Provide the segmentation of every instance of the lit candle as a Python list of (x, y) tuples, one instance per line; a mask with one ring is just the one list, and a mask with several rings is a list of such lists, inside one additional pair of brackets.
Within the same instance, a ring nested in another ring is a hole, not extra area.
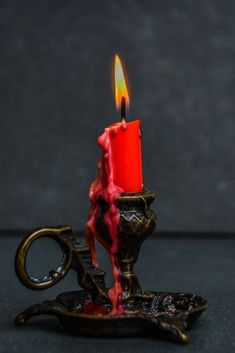
[(117, 54), (115, 60), (114, 74), (115, 78), (115, 100), (117, 109), (121, 111), (121, 122), (112, 124), (109, 128), (110, 140), (112, 152), (113, 171), (114, 175), (113, 177), (114, 183), (122, 188), (126, 192), (139, 192), (143, 190), (142, 163), (141, 136), (141, 127), (140, 120), (130, 121), (132, 122), (126, 122), (125, 110), (129, 103), (129, 97), (125, 78), (121, 62)]
[[(116, 255), (118, 251), (118, 233), (119, 211), (116, 205), (117, 198), (124, 192), (139, 192), (143, 191), (142, 170), (141, 141), (140, 120), (136, 120), (131, 122), (126, 122), (125, 115), (125, 111), (129, 101), (129, 97), (125, 79), (121, 63), (119, 58), (116, 54), (115, 59), (115, 94), (116, 106), (121, 112), (121, 122), (115, 123), (106, 128), (103, 133), (98, 139), (98, 143), (102, 150), (102, 156), (98, 164), (98, 176), (91, 185), (89, 193), (89, 197), (91, 204), (87, 225), (87, 241), (91, 249), (93, 265), (98, 268), (95, 247), (95, 238), (106, 248), (109, 253), (112, 269), (114, 281), (114, 286), (110, 289), (108, 294), (113, 307), (110, 314), (116, 315), (124, 312), (121, 301), (122, 295), (122, 288), (120, 282), (120, 269)], [(98, 200), (99, 196), (102, 196), (108, 204), (108, 209), (104, 216), (104, 220), (107, 226), (111, 242), (111, 247), (98, 232), (96, 228), (96, 221), (100, 211)]]

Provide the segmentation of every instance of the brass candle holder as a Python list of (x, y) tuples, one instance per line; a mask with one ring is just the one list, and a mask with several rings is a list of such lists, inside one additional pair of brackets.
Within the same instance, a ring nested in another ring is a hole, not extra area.
[[(207, 301), (197, 295), (185, 293), (174, 293), (155, 291), (147, 291), (141, 288), (137, 277), (133, 270), (134, 265), (138, 259), (139, 251), (142, 243), (153, 231), (156, 225), (156, 216), (150, 206), (155, 198), (155, 194), (147, 189), (140, 193), (123, 193), (117, 200), (120, 216), (118, 227), (119, 241), (119, 248), (117, 256), (121, 271), (121, 282), (123, 293), (122, 302), (125, 311), (120, 315), (109, 315), (111, 307), (105, 282), (105, 272), (92, 266), (90, 247), (74, 239), (71, 226), (46, 227), (37, 229), (25, 236), (20, 244), (16, 253), (15, 264), (16, 273), (20, 281), (28, 288), (38, 290), (48, 288), (54, 285), (64, 278), (70, 269), (76, 270), (78, 282), (82, 290), (62, 293), (55, 299), (36, 304), (30, 307), (16, 317), (15, 321), (17, 325), (24, 325), (29, 318), (35, 315), (48, 314), (57, 316), (64, 330), (82, 335), (101, 336), (111, 336), (115, 337), (136, 335), (151, 336), (163, 336), (184, 343), (188, 342), (189, 338), (188, 331), (207, 307)], [(40, 238), (45, 236), (54, 239), (60, 246), (64, 254), (60, 266), (41, 279), (31, 277), (28, 273), (26, 267), (27, 253), (32, 243)], [(108, 206), (104, 199), (99, 197), (100, 211), (96, 224), (97, 230), (107, 243), (111, 242), (108, 230), (104, 220), (104, 216)], [(96, 310), (92, 315), (88, 310), (89, 306), (95, 306)]]

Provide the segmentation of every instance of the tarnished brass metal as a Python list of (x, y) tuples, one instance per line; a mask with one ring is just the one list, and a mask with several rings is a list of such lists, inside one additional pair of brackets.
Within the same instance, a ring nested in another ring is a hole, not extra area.
[[(42, 315), (56, 315), (65, 331), (75, 333), (81, 335), (86, 335), (107, 337), (142, 336), (159, 337), (177, 341), (183, 343), (187, 343), (190, 339), (188, 331), (207, 307), (207, 302), (199, 296), (191, 294), (185, 293), (152, 292), (154, 296), (152, 300), (128, 301), (124, 314), (116, 316), (104, 315), (92, 315), (84, 313), (86, 302), (92, 300), (91, 293), (86, 291), (77, 291), (75, 292), (66, 292), (59, 295), (55, 300), (45, 301), (39, 304), (33, 305), (17, 316), (15, 321), (17, 325), (24, 325), (31, 316)], [(104, 307), (109, 311), (111, 306), (108, 302)]]
[[(117, 205), (119, 209), (120, 215), (118, 228), (119, 242), (118, 244), (119, 248), (117, 255), (118, 260), (121, 270), (121, 282), (123, 290), (123, 301), (133, 298), (153, 298), (153, 293), (145, 291), (140, 287), (136, 274), (133, 272), (133, 268), (138, 258), (140, 249), (143, 242), (153, 231), (156, 225), (156, 215), (150, 207), (155, 198), (155, 193), (147, 190), (140, 193), (127, 193), (123, 194), (118, 198)], [(108, 206), (104, 199), (100, 198), (99, 202), (101, 209), (100, 214), (97, 220), (97, 228), (100, 235), (104, 237), (105, 241), (111, 244), (111, 240), (109, 236), (107, 227), (104, 221), (104, 216)]]
[[(92, 265), (90, 249), (87, 244), (83, 244), (75, 239), (70, 226), (47, 227), (37, 229), (25, 236), (20, 244), (16, 253), (15, 264), (16, 272), (21, 282), (28, 288), (38, 290), (48, 288), (54, 285), (64, 278), (70, 269), (76, 270), (78, 278), (78, 283), (83, 290), (72, 292), (62, 293), (56, 299), (31, 306), (16, 317), (16, 324), (21, 325), (27, 322), (30, 317), (41, 314), (49, 314), (56, 315), (66, 331), (95, 336), (113, 336), (146, 335), (162, 336), (169, 337), (184, 343), (189, 341), (188, 330), (207, 307), (207, 302), (202, 298), (194, 294), (147, 291), (142, 289), (133, 268), (137, 260), (142, 243), (154, 230), (156, 223), (156, 216), (150, 206), (156, 196), (153, 192), (145, 190), (141, 193), (123, 193), (116, 202), (120, 212), (120, 217), (118, 226), (119, 246), (117, 256), (121, 271), (121, 283), (123, 290), (122, 302), (124, 309), (124, 314), (115, 316), (109, 314), (112, 307), (107, 294), (108, 290), (105, 284), (105, 271), (96, 268)], [(60, 246), (64, 254), (60, 266), (56, 269), (50, 271), (48, 275), (42, 278), (34, 278), (28, 274), (26, 264), (28, 250), (33, 242), (44, 236), (54, 239)], [(100, 212), (98, 216), (96, 226), (99, 233), (107, 243), (111, 245), (111, 239), (104, 218), (108, 206), (104, 199), (99, 198)], [(87, 311), (87, 304), (94, 305), (103, 312), (98, 315)]]
[[(75, 239), (72, 233), (72, 226), (60, 226), (56, 227), (50, 227), (38, 228), (24, 237), (17, 250), (15, 258), (15, 265), (16, 273), (22, 284), (31, 289), (38, 290), (49, 288), (63, 279), (70, 269), (76, 270), (78, 277), (78, 282), (81, 287), (92, 292), (93, 298), (98, 302), (102, 302), (107, 299), (107, 290), (104, 279), (105, 273), (103, 270), (95, 268), (92, 264), (91, 259), (90, 249), (87, 244), (83, 244)], [(28, 251), (33, 242), (43, 237), (48, 237), (54, 239), (60, 246), (64, 254), (61, 263), (57, 269), (52, 269), (49, 274), (41, 278), (34, 278), (28, 274), (26, 264)]]
[[(25, 236), (21, 242), (17, 250), (15, 258), (15, 267), (16, 273), (22, 284), (31, 289), (39, 290), (48, 288), (54, 285), (62, 279), (66, 275), (68, 271), (71, 266), (72, 258), (72, 250), (70, 245), (67, 239), (71, 237), (71, 232), (72, 228), (69, 226), (60, 226), (58, 227), (50, 227), (38, 228), (33, 231)], [(45, 236), (49, 237), (55, 240), (61, 247), (64, 253), (60, 266), (55, 270), (51, 270), (49, 274), (40, 279), (32, 277), (28, 274), (26, 264), (28, 251), (32, 244), (34, 242), (40, 238)]]

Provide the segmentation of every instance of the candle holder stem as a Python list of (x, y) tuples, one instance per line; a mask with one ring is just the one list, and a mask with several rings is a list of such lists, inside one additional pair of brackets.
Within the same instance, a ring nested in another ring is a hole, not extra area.
[(119, 248), (117, 256), (120, 265), (121, 273), (121, 282), (123, 290), (123, 300), (127, 301), (132, 298), (152, 299), (155, 295), (153, 293), (142, 289), (140, 285), (137, 277), (133, 269), (135, 264), (138, 260), (140, 249), (144, 241), (153, 231), (156, 225), (156, 215), (150, 207), (155, 198), (155, 194), (149, 191), (145, 191), (142, 193), (127, 193), (120, 196), (117, 203), (120, 212), (119, 229)]

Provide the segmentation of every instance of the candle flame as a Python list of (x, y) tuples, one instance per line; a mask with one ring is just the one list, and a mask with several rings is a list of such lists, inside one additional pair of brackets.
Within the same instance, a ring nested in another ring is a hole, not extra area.
[(121, 106), (122, 97), (126, 98), (125, 99), (125, 103), (128, 108), (129, 104), (129, 96), (126, 81), (124, 73), (122, 64), (120, 59), (118, 55), (116, 53), (114, 63), (114, 72), (115, 92), (115, 98), (116, 108), (119, 110)]

